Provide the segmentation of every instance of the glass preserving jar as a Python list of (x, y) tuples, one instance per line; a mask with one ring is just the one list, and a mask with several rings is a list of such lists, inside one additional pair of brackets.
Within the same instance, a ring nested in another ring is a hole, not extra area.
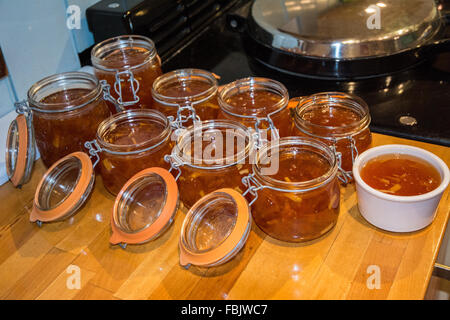
[(333, 147), (341, 158), (341, 166), (343, 170), (342, 176), (346, 183), (353, 179), (351, 172), (354, 160), (358, 154), (370, 148), (372, 141), (372, 136), (369, 127), (371, 119), (367, 104), (360, 98), (346, 93), (334, 92), (326, 92), (316, 94), (301, 99), (294, 111), (294, 120), (297, 130), (297, 134), (316, 138), (324, 142)]
[(116, 195), (127, 181), (138, 172), (146, 168), (153, 167), (170, 167), (164, 160), (164, 155), (168, 154), (172, 148), (171, 134), (172, 130), (169, 121), (163, 114), (156, 110), (145, 109), (141, 110), (127, 110), (113, 115), (101, 123), (98, 128), (95, 140), (86, 142), (86, 147), (91, 155), (97, 158), (99, 169), (105, 188), (111, 193)]
[(152, 89), (152, 94), (155, 101), (155, 109), (159, 110), (167, 116), (173, 117), (186, 126), (192, 124), (192, 120), (213, 120), (217, 118), (219, 108), (217, 100), (218, 84), (215, 76), (210, 72), (198, 69), (180, 69), (164, 74), (155, 80)]
[[(96, 76), (101, 80), (105, 80), (111, 89), (110, 93), (122, 109), (149, 109), (153, 107), (153, 100), (151, 94), (151, 90), (154, 80), (162, 74), (160, 61), (153, 41), (147, 37), (135, 35), (125, 35), (108, 39), (101, 42), (94, 47), (91, 52), (91, 58), (95, 71)], [(113, 111), (116, 110), (110, 105)]]
[[(293, 126), (287, 106), (289, 101), (289, 95), (285, 86), (277, 81), (265, 78), (249, 77), (232, 82), (224, 86), (220, 91), (218, 96), (218, 100), (220, 108), (219, 118), (230, 119), (241, 123), (250, 128), (254, 129), (258, 132), (263, 129), (271, 129), (266, 135), (261, 137), (262, 140), (270, 140), (271, 136), (275, 138), (287, 136), (290, 136), (293, 129)], [(274, 136), (273, 129), (278, 129), (278, 135)]]
[(69, 72), (55, 75), (45, 78), (34, 84), (28, 91), (28, 103), (22, 102), (16, 104), (17, 112), (25, 114), (32, 119), (36, 143), (44, 165), (49, 167), (58, 160), (67, 155), (76, 151), (82, 151), (84, 142), (94, 138), (99, 124), (106, 118), (110, 116), (111, 113), (103, 98), (103, 89), (97, 78), (90, 74), (82, 72)]
[(229, 120), (211, 120), (198, 123), (186, 129), (179, 136), (171, 154), (166, 156), (166, 161), (171, 162), (171, 170), (175, 169), (178, 171), (177, 178), (180, 191), (180, 197), (184, 205), (189, 208), (199, 199), (209, 193), (221, 188), (230, 188), (242, 192), (243, 185), (241, 179), (248, 174), (250, 169), (249, 156), (254, 151), (254, 138), (249, 129), (239, 123)]
[(248, 199), (252, 208), (252, 213), (255, 223), (268, 235), (279, 240), (291, 242), (302, 242), (316, 239), (331, 230), (336, 225), (340, 207), (340, 188), (337, 175), (338, 171), (338, 163), (334, 152), (329, 146), (315, 139), (296, 137), (284, 137), (277, 142), (264, 145), (257, 153), (252, 169), (252, 173), (242, 180), (248, 188), (244, 194)]

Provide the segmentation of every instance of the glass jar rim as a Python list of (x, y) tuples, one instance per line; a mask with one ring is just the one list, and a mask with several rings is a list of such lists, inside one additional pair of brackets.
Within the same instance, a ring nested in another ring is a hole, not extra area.
[[(151, 39), (145, 36), (139, 35), (121, 35), (104, 40), (93, 47), (91, 51), (91, 61), (93, 66), (98, 69), (105, 71), (114, 72), (118, 70), (124, 69), (128, 69), (130, 70), (138, 68), (144, 65), (155, 58), (157, 54), (155, 44)], [(103, 65), (104, 60), (103, 59), (104, 55), (116, 49), (129, 48), (133, 47), (138, 46), (148, 50), (149, 54), (143, 62), (136, 65), (124, 67), (116, 68), (109, 68)]]
[[(226, 113), (230, 114), (237, 117), (252, 118), (258, 115), (244, 115), (233, 112), (237, 107), (231, 105), (226, 102), (226, 100), (233, 89), (237, 88), (248, 87), (248, 90), (244, 91), (253, 91), (255, 88), (255, 86), (260, 86), (273, 92), (281, 96), (281, 99), (271, 107), (267, 115), (275, 114), (280, 112), (286, 108), (289, 102), (289, 94), (287, 89), (282, 83), (275, 80), (269, 78), (259, 77), (249, 77), (245, 78), (239, 79), (227, 84), (220, 89), (218, 96), (218, 101), (220, 109)], [(251, 109), (255, 113), (262, 109)]]
[[(184, 69), (178, 69), (164, 74), (155, 79), (152, 86), (152, 95), (154, 99), (159, 101), (160, 103), (178, 101), (183, 101), (183, 100), (187, 102), (192, 101), (197, 102), (204, 99), (206, 100), (210, 98), (217, 93), (218, 89), (218, 82), (214, 74), (208, 71), (200, 69), (190, 68), (186, 68)], [(164, 95), (159, 92), (160, 88), (175, 81), (183, 82), (191, 78), (193, 76), (200, 79), (208, 80), (206, 81), (212, 86), (204, 91), (200, 93), (194, 95), (181, 97), (176, 97)]]
[[(98, 79), (92, 74), (84, 72), (66, 72), (62, 73), (56, 74), (44, 78), (33, 84), (27, 92), (28, 101), (32, 110), (44, 113), (56, 113), (72, 111), (83, 107), (89, 104), (100, 96), (102, 92), (102, 87)], [(36, 96), (39, 92), (55, 84), (62, 87), (64, 89), (53, 92), (45, 96), (62, 91), (65, 91), (64, 86), (69, 81), (74, 82), (78, 81), (79, 82), (83, 81), (91, 83), (92, 87), (90, 92), (84, 95), (80, 96), (73, 100), (71, 100), (69, 105), (64, 105), (68, 103), (45, 103), (38, 100)]]
[[(247, 127), (236, 121), (224, 119), (218, 120), (209, 120), (200, 122), (200, 128), (197, 123), (183, 130), (185, 131), (179, 136), (175, 145), (172, 151), (172, 155), (178, 162), (193, 168), (202, 169), (219, 169), (232, 166), (243, 162), (248, 159), (255, 147), (255, 143), (253, 135)], [(228, 129), (232, 129), (237, 130), (244, 134), (246, 139), (246, 144), (244, 148), (231, 156), (224, 156), (219, 160), (225, 164), (216, 164), (206, 165), (202, 163), (198, 165), (191, 163), (192, 158), (183, 151), (186, 144), (191, 141), (191, 137), (195, 134), (196, 130), (213, 129), (213, 128)]]
[[(291, 191), (303, 192), (311, 190), (328, 183), (337, 175), (339, 167), (338, 161), (334, 152), (328, 145), (316, 139), (305, 137), (284, 137), (276, 141), (265, 144), (256, 152), (254, 162), (252, 166), (253, 172), (256, 178), (265, 185), (274, 188)], [(270, 177), (269, 175), (262, 175), (261, 170), (260, 163), (262, 159), (267, 158), (267, 154), (275, 148), (279, 150), (283, 147), (302, 146), (311, 147), (325, 153), (324, 157), (329, 161), (330, 167), (326, 173), (321, 176), (311, 180), (299, 182), (288, 182)]]
[[(325, 139), (330, 139), (329, 135), (336, 138), (352, 136), (368, 128), (370, 124), (371, 120), (369, 109), (367, 103), (362, 99), (356, 95), (340, 92), (324, 92), (320, 93), (317, 93), (300, 99), (294, 111), (294, 120), (297, 128), (307, 134), (311, 134), (306, 127), (308, 127), (326, 130), (334, 130), (338, 129), (344, 131), (341, 133), (331, 132), (324, 136)], [(315, 106), (319, 103), (323, 103), (325, 101), (335, 106), (344, 106), (351, 109), (356, 112), (362, 118), (354, 122), (341, 126), (329, 126), (319, 125), (303, 119), (303, 114), (310, 108)]]
[[(96, 135), (96, 139), (103, 151), (115, 154), (121, 154), (125, 155), (138, 152), (142, 152), (156, 148), (166, 140), (170, 135), (172, 130), (168, 118), (162, 113), (153, 109), (133, 109), (129, 110), (126, 110), (111, 116), (103, 121), (98, 127)], [(107, 129), (121, 121), (133, 119), (137, 117), (141, 117), (148, 120), (154, 120), (159, 121), (164, 127), (160, 134), (146, 141), (136, 144), (130, 144), (126, 145), (122, 144), (116, 144), (105, 141), (104, 135)]]

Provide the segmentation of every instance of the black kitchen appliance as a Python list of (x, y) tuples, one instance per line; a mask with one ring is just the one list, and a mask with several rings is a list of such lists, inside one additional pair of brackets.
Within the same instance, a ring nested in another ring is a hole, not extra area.
[[(372, 118), (371, 131), (449, 146), (450, 146), (450, 49), (446, 46), (440, 46), (438, 51), (431, 50), (412, 63), (393, 70), (376, 73), (362, 79), (356, 77), (344, 80), (333, 77), (320, 78), (301, 75), (274, 67), (273, 61), (261, 59), (260, 54), (266, 54), (262, 51), (252, 55), (249, 46), (254, 46), (250, 41), (241, 17), (246, 18), (252, 1), (246, 0), (227, 2), (227, 4), (206, 19), (200, 28), (192, 29), (188, 36), (179, 41), (169, 41), (171, 37), (167, 38), (168, 47), (163, 55), (163, 70), (167, 72), (175, 69), (192, 67), (209, 70), (221, 76), (220, 83), (224, 84), (247, 76), (264, 76), (283, 82), (288, 89), (291, 97), (302, 96), (325, 91), (341, 91), (358, 95), (368, 103)], [(439, 30), (439, 36), (443, 39), (449, 38), (450, 29), (447, 25)], [(346, 1), (361, 1), (359, 0), (342, 0)], [(157, 50), (161, 50), (157, 42)], [(111, 34), (104, 37), (115, 35)]]
[(238, 0), (102, 0), (87, 9), (86, 14), (89, 28), (93, 34), (96, 43), (115, 36), (130, 34), (145, 35), (154, 41), (162, 58), (186, 42), (201, 28)]

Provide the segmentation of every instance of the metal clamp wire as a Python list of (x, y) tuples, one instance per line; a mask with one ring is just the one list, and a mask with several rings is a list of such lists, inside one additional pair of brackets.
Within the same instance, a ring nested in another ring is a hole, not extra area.
[(181, 167), (185, 164), (175, 157), (171, 155), (165, 155), (164, 157), (164, 161), (170, 164), (171, 167), (170, 167), (168, 171), (171, 172), (174, 170), (177, 170), (178, 172), (175, 178), (176, 181), (179, 181), (178, 180), (181, 175), (181, 171), (180, 167)]
[(32, 110), (27, 101), (28, 100), (21, 100), (23, 101), (16, 102), (14, 103), (15, 109), (17, 114), (23, 114), (27, 119), (31, 120), (32, 118)]
[[(132, 71), (128, 70), (123, 70), (125, 71), (117, 71), (115, 75), (116, 80), (114, 84), (114, 89), (118, 95), (118, 99), (117, 100), (120, 105), (129, 106), (129, 105), (133, 105), (139, 102), (140, 100), (139, 96), (137, 94), (138, 90), (139, 92), (140, 85), (138, 80), (134, 78), (134, 75)], [(120, 77), (121, 75), (125, 75), (129, 76), (127, 81), (131, 84), (130, 85), (134, 100), (130, 101), (123, 101), (122, 92), (122, 84), (125, 80)]]
[(258, 136), (257, 143), (257, 148), (263, 145), (265, 145), (263, 144), (269, 140), (266, 139), (262, 140), (261, 135), (261, 131), (260, 124), (265, 121), (269, 124), (269, 127), (272, 133), (273, 131), (275, 135), (275, 137), (274, 141), (279, 139), (279, 135), (278, 130), (274, 124), (272, 117), (274, 115), (280, 112), (286, 108), (286, 107), (277, 110), (270, 113), (265, 117), (258, 117), (254, 115), (243, 115), (234, 113), (228, 110), (222, 109), (221, 110), (226, 113), (230, 115), (238, 118), (242, 118), (252, 120), (255, 122), (255, 130)]
[(85, 143), (85, 147), (89, 150), (91, 151), (91, 147), (94, 146), (96, 147), (93, 150), (97, 153), (105, 152), (110, 154), (122, 156), (120, 155), (134, 155), (149, 151), (156, 148), (161, 145), (165, 142), (165, 139), (162, 140), (156, 144), (151, 146), (144, 149), (137, 150), (133, 151), (114, 151), (104, 148), (101, 147), (96, 140), (89, 141)]
[(264, 189), (268, 189), (279, 192), (288, 193), (303, 193), (315, 190), (321, 188), (322, 184), (314, 186), (309, 188), (299, 189), (283, 189), (271, 186), (261, 184), (255, 177), (253, 173), (242, 178), (242, 182), (248, 189), (243, 193), (243, 197), (249, 193), (255, 197), (249, 204), (250, 207), (258, 198), (258, 191)]
[(120, 112), (125, 110), (117, 101), (117, 100), (113, 98), (110, 92), (110, 86), (107, 82), (106, 80), (100, 80), (100, 83), (102, 87), (103, 95), (104, 100), (108, 101), (114, 105), (116, 109), (117, 112)]
[(99, 162), (100, 160), (99, 152), (100, 153), (103, 151), (101, 147), (98, 144), (96, 140), (91, 140), (93, 141), (86, 141), (84, 145), (85, 147), (88, 151), (91, 157), (92, 158), (90, 159), (95, 158), (95, 160), (93, 164), (93, 167), (94, 169)]

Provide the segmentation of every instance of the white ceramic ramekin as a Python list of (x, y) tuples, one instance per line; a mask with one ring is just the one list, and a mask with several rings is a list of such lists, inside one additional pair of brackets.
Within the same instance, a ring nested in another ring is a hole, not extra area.
[[(369, 149), (358, 156), (353, 165), (353, 173), (356, 185), (359, 209), (363, 217), (373, 225), (382, 229), (395, 232), (410, 232), (422, 229), (427, 226), (434, 220), (439, 202), (450, 181), (450, 176), (449, 169), (443, 160), (432, 153), (420, 148), (404, 145), (384, 145)], [(437, 169), (441, 176), (441, 184), (434, 190), (425, 194), (414, 196), (400, 196), (390, 195), (379, 191), (371, 187), (363, 181), (360, 175), (360, 171), (369, 160), (384, 154), (402, 154), (414, 156), (422, 159), (433, 165)]]

